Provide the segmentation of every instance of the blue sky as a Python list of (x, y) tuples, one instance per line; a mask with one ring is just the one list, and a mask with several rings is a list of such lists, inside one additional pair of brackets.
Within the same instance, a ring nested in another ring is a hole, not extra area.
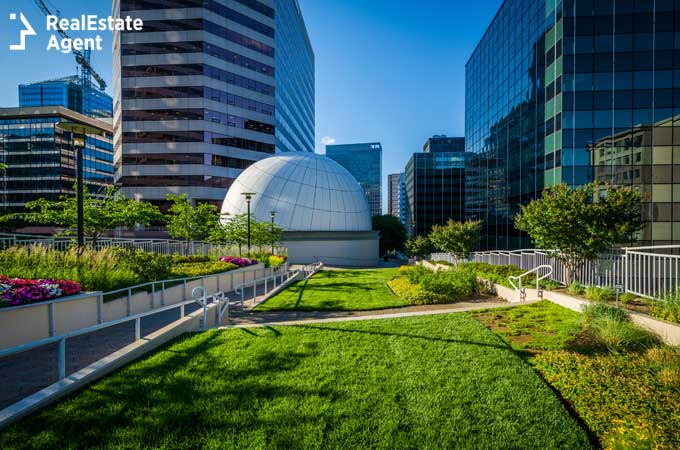
[[(383, 175), (401, 171), (412, 153), (420, 151), (425, 140), (433, 134), (464, 135), (464, 65), (500, 5), (502, 0), (473, 2), (429, 0), (299, 0), (316, 55), (316, 151), (322, 153), (324, 137), (339, 143), (378, 141), (383, 145)], [(0, 9), (0, 87), (0, 106), (12, 106), (17, 104), (17, 85), (22, 82), (76, 73), (74, 56), (43, 49), (45, 38), (27, 40), (27, 52), (8, 52), (8, 45), (17, 41), (19, 24), (9, 20), (10, 12), (23, 12), (39, 33), (44, 33), (44, 19), (32, 0), (3, 0)], [(49, 0), (66, 18), (86, 14), (110, 15), (111, 2), (107, 0)], [(104, 51), (93, 54), (93, 65), (107, 81), (111, 80), (111, 37), (104, 34)]]

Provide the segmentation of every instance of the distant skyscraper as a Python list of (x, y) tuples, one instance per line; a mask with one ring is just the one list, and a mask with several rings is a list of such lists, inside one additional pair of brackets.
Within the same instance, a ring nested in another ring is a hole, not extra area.
[(360, 143), (358, 144), (336, 145), (330, 145), (326, 146), (326, 156), (336, 161), (350, 172), (360, 184), (363, 188), (366, 194), (373, 217), (382, 214), (382, 192), (381, 188), (382, 174), (382, 147), (380, 143)]
[(111, 119), (98, 120), (75, 112), (60, 106), (37, 106), (39, 107), (0, 108), (0, 163), (7, 164), (7, 169), (0, 172), (0, 209), (16, 212), (21, 212), (27, 202), (41, 198), (56, 202), (62, 194), (74, 194), (73, 188), (76, 178), (76, 154), (73, 144), (72, 134), (59, 128), (56, 124), (63, 122), (81, 124), (99, 132), (88, 135), (83, 153), (84, 181), (91, 194), (96, 195), (113, 182), (113, 155)]
[(25, 84), (19, 85), (19, 107), (60, 106), (85, 115), (98, 118), (112, 117), (112, 98), (107, 94), (93, 87), (84, 87), (79, 76), (75, 75), (66, 77)]
[(168, 193), (186, 193), (192, 200), (220, 205), (233, 181), (249, 165), (276, 152), (314, 150), (314, 63), (314, 54), (297, 0), (236, 0), (232, 1), (176, 0), (114, 0), (114, 15), (144, 18), (144, 26), (141, 32), (114, 33), (114, 91), (118, 93), (116, 116), (122, 128), (115, 140), (116, 179), (128, 196), (152, 201), (163, 207)]
[(388, 177), (388, 187), (387, 191), (388, 195), (387, 205), (388, 209), (388, 214), (398, 218), (400, 217), (399, 184), (403, 174), (389, 174)]
[(434, 224), (445, 224), (450, 219), (461, 221), (465, 219), (465, 139), (442, 136), (434, 136), (425, 143), (422, 153), (415, 153), (407, 164), (405, 172), (405, 224), (410, 236), (427, 235)]

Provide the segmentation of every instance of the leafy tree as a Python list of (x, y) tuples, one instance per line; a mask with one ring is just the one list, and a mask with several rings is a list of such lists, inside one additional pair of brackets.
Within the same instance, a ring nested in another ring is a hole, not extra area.
[[(248, 238), (248, 214), (241, 214), (231, 217), (227, 217), (222, 220), (218, 227), (213, 230), (210, 236), (211, 242), (222, 243), (231, 243), (239, 245), (239, 254), (241, 254), (241, 247), (247, 244)], [(272, 246), (281, 241), (283, 230), (280, 226), (263, 221), (257, 221), (251, 213), (251, 244), (261, 246), (265, 245)]]
[(373, 216), (372, 221), (372, 230), (379, 231), (380, 237), (379, 246), (381, 256), (392, 250), (400, 251), (404, 249), (404, 245), (407, 238), (405, 227), (399, 219), (391, 215), (384, 215), (380, 216)]
[(405, 246), (407, 251), (411, 256), (416, 257), (424, 257), (434, 252), (435, 249), (431, 242), (429, 238), (424, 236), (418, 236), (405, 242)]
[(630, 243), (634, 239), (634, 235), (642, 228), (642, 216), (640, 206), (642, 197), (639, 189), (630, 187), (613, 187), (609, 185), (602, 186), (597, 183), (592, 183), (573, 190), (564, 183), (545, 190), (541, 198), (521, 207), (521, 211), (515, 218), (515, 227), (528, 233), (538, 247), (547, 250), (564, 263), (566, 270), (566, 283), (570, 283), (575, 269), (585, 261), (593, 261), (602, 253), (615, 245)]
[[(87, 186), (83, 186), (83, 233), (92, 241), (92, 245), (96, 246), (98, 239), (108, 231), (118, 227), (140, 224), (149, 225), (162, 219), (162, 215), (155, 205), (145, 202), (139, 202), (125, 197), (114, 187), (107, 188), (103, 197), (95, 197), (90, 195)], [(72, 235), (77, 227), (77, 197), (73, 195), (64, 195), (56, 203), (43, 198), (26, 203), (26, 207), (29, 212), (22, 214), (13, 214), (2, 218), (1, 220), (10, 220), (21, 216), (26, 222), (61, 226), (69, 228), (61, 234)]]
[(450, 219), (446, 225), (433, 225), (429, 238), (433, 245), (440, 251), (453, 254), (460, 258), (467, 258), (470, 253), (476, 248), (481, 238), (481, 221), (475, 221), (457, 222)]
[(207, 239), (211, 234), (212, 230), (218, 226), (219, 215), (215, 206), (211, 204), (203, 203), (193, 206), (187, 195), (183, 194), (179, 196), (172, 194), (168, 194), (167, 199), (173, 203), (168, 210), (167, 221), (167, 227), (169, 235), (174, 238), (180, 239), (185, 241), (185, 248), (188, 253), (190, 241)]
[(4, 170), (8, 167), (5, 164), (1, 163), (0, 164), (0, 170)]

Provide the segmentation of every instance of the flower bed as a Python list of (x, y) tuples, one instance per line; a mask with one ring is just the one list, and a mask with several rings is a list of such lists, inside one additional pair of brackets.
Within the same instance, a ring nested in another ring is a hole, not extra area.
[(0, 306), (16, 306), (50, 300), (61, 297), (75, 295), (81, 293), (81, 288), (79, 284), (75, 282), (66, 280), (44, 279), (30, 280), (32, 279), (10, 278), (0, 274)]
[(229, 256), (221, 257), (220, 256), (219, 261), (234, 264), (239, 267), (245, 267), (253, 265), (258, 264), (258, 260), (254, 259), (244, 258)]

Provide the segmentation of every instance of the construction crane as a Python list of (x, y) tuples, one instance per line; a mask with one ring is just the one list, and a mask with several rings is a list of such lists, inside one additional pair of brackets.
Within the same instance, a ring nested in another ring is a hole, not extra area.
[[(88, 105), (90, 89), (92, 88), (92, 78), (94, 78), (98, 84), (100, 90), (104, 91), (107, 86), (105, 81), (94, 69), (91, 65), (90, 53), (89, 49), (82, 52), (76, 49), (72, 49), (72, 52), (75, 56), (76, 61), (81, 67), (81, 83), (83, 87), (83, 113), (89, 109), (85, 107)], [(43, 14), (47, 16), (55, 16), (60, 18), (61, 13), (55, 7), (56, 14), (52, 12), (43, 0), (34, 0), (34, 2)], [(62, 38), (71, 40), (71, 37), (63, 30), (57, 27), (57, 31)]]

